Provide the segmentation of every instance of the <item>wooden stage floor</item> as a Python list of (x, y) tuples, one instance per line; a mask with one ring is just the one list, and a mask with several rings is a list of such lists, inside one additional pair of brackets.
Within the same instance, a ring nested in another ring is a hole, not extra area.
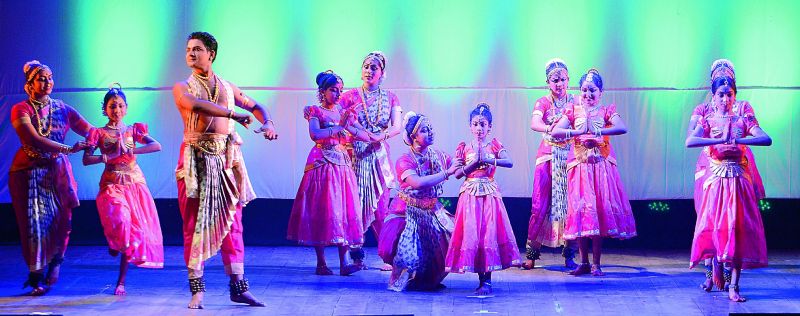
[[(257, 308), (238, 305), (228, 301), (227, 280), (218, 255), (210, 260), (206, 270), (207, 288), (205, 310), (195, 311), (184, 308), (190, 297), (181, 247), (166, 247), (166, 268), (157, 270), (131, 267), (126, 284), (127, 296), (119, 297), (112, 295), (118, 267), (118, 260), (109, 256), (104, 246), (73, 246), (69, 248), (59, 283), (43, 297), (27, 297), (21, 287), (27, 273), (18, 246), (0, 246), (0, 314), (28, 314), (38, 312), (69, 315), (338, 315), (635, 315), (726, 315), (730, 313), (800, 313), (800, 251), (774, 251), (770, 253), (770, 268), (744, 272), (740, 284), (747, 303), (731, 303), (724, 292), (705, 293), (698, 287), (703, 279), (702, 269), (687, 270), (688, 251), (609, 250), (603, 257), (605, 277), (566, 276), (560, 255), (554, 251), (544, 253), (535, 270), (525, 271), (514, 268), (493, 274), (494, 297), (476, 298), (472, 293), (477, 284), (476, 274), (450, 274), (445, 280), (446, 289), (434, 293), (418, 292), (395, 293), (385, 289), (389, 274), (373, 268), (348, 277), (314, 275), (314, 255), (312, 249), (299, 247), (247, 247), (246, 272), (251, 284), (251, 291), (267, 303), (267, 307)], [(380, 265), (375, 248), (367, 248), (367, 260), (372, 268)], [(329, 266), (338, 273), (334, 247), (328, 249)]]

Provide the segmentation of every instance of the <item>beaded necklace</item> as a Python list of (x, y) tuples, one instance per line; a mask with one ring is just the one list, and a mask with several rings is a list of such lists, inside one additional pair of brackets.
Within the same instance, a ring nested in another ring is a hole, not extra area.
[[(39, 135), (43, 137), (47, 137), (51, 134), (52, 128), (52, 120), (54, 108), (55, 107), (51, 105), (52, 101), (48, 96), (45, 102), (39, 101), (32, 98), (28, 100), (34, 111), (34, 115), (37, 121), (37, 128), (36, 130)], [(39, 113), (45, 106), (49, 106), (49, 112), (46, 119), (46, 125), (45, 120)]]
[[(368, 107), (367, 100), (368, 95), (366, 90), (363, 85), (360, 89), (361, 91), (361, 96), (364, 102), (364, 107), (363, 111), (369, 126), (377, 126), (381, 114), (383, 110), (383, 102), (382, 92), (379, 86), (377, 90), (377, 109), (374, 121), (370, 118), (369, 112), (368, 114), (367, 109)], [(372, 94), (374, 93), (369, 93)]]
[(199, 74), (195, 73), (191, 74), (196, 77), (204, 88), (207, 93), (209, 100), (210, 101), (216, 104), (218, 100), (219, 94), (218, 84), (218, 79), (215, 74), (214, 76), (214, 94), (211, 93), (211, 89), (209, 87), (205, 82), (205, 81), (209, 81), (210, 83), (210, 77), (203, 76)]

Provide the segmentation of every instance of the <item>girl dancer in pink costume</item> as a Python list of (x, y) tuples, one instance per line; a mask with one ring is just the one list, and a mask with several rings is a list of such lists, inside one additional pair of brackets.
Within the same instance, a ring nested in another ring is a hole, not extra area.
[(494, 179), (494, 175), (498, 167), (512, 168), (513, 162), (505, 147), (496, 139), (488, 139), (492, 126), (492, 114), (487, 104), (481, 102), (470, 114), (469, 127), (475, 139), (469, 143), (461, 142), (456, 149), (456, 157), (462, 166), (456, 173), (456, 178), (467, 177), (461, 187), (457, 205), (455, 227), (446, 258), (446, 271), (455, 273), (474, 272), (479, 275), (479, 285), (474, 292), (478, 295), (487, 295), (492, 293), (491, 275), (493, 271), (501, 270), (521, 264), (520, 255), (500, 191)]
[[(149, 135), (147, 125), (142, 122), (127, 126), (123, 121), (128, 107), (125, 94), (120, 87), (109, 89), (104, 98), (103, 105), (103, 115), (108, 116), (108, 122), (104, 127), (92, 129), (86, 140), (92, 147), (85, 150), (83, 158), (84, 165), (103, 163), (105, 168), (101, 178), (99, 191), (96, 200), (97, 206), (104, 232), (109, 244), (109, 252), (113, 257), (121, 253), (119, 275), (114, 295), (125, 295), (125, 281), (129, 263), (145, 268), (162, 268), (164, 260), (161, 229), (156, 206), (146, 184), (144, 176), (136, 162), (136, 155), (160, 151), (162, 146)], [(100, 149), (100, 155), (92, 155), (95, 149)], [(135, 142), (145, 146), (136, 147)]]
[[(708, 168), (710, 159), (709, 154), (709, 147), (705, 147), (701, 152), (697, 161), (695, 175), (695, 190), (694, 199), (696, 212), (699, 213), (703, 191), (701, 187), (710, 174)], [(747, 161), (745, 171), (749, 173), (749, 176), (754, 187), (754, 191), (758, 200), (765, 198), (765, 192), (762, 180), (754, 159), (753, 154), (749, 147), (743, 146), (744, 157)], [(704, 102), (695, 107), (690, 118), (687, 137), (692, 134), (698, 122), (701, 118), (711, 116), (714, 112), (715, 108), (712, 102)], [(711, 81), (715, 77), (723, 75), (727, 76), (735, 80), (735, 71), (732, 62), (726, 59), (718, 59), (711, 64), (710, 75)], [(749, 102), (741, 100), (737, 100), (732, 106), (732, 112), (739, 116), (754, 115), (753, 109)], [(713, 272), (711, 259), (707, 259), (705, 264), (707, 279), (701, 286), (704, 290), (711, 291), (713, 283)], [(723, 289), (727, 290), (727, 286), (731, 281), (731, 272), (730, 267), (725, 267), (721, 276), (717, 274), (717, 284), (725, 283)]]
[[(387, 140), (399, 134), (401, 129), (402, 110), (396, 95), (390, 91), (380, 88), (381, 84), (385, 78), (386, 58), (382, 52), (375, 51), (368, 54), (363, 60), (361, 78), (363, 82), (362, 86), (345, 92), (341, 97), (340, 104), (344, 109), (351, 109), (355, 112), (359, 124), (363, 126), (373, 140), (368, 142), (354, 141), (352, 148), (353, 168), (357, 178), (362, 207), (363, 229), (365, 233), (371, 226), (376, 237), (380, 236), (381, 228), (385, 219), (389, 203), (390, 189), (399, 187), (392, 165)], [(360, 247), (351, 248), (350, 254), (356, 264), (363, 265), (364, 253)], [(385, 270), (391, 270), (391, 265), (387, 263), (380, 269)]]
[(565, 265), (569, 270), (578, 267), (573, 260), (578, 246), (574, 241), (566, 241), (563, 236), (567, 207), (567, 157), (572, 145), (571, 139), (553, 137), (551, 133), (566, 109), (570, 108), (575, 101), (573, 96), (567, 93), (569, 79), (567, 65), (560, 59), (552, 59), (546, 65), (546, 80), (550, 90), (550, 94), (537, 100), (532, 114), (531, 129), (542, 133), (542, 141), (537, 152), (535, 164), (531, 214), (528, 227), (528, 235), (526, 247), (526, 260), (523, 264), (524, 269), (534, 269), (535, 261), (539, 259), (541, 246), (555, 247), (564, 246), (562, 255), (565, 259)]
[[(718, 288), (724, 288), (724, 282), (720, 277), (724, 262), (732, 267), (730, 284), (728, 288), (729, 300), (742, 303), (746, 299), (740, 295), (738, 283), (742, 269), (759, 268), (767, 265), (766, 243), (763, 226), (758, 206), (758, 198), (752, 178), (747, 166), (748, 162), (744, 149), (745, 145), (771, 146), (771, 139), (760, 127), (753, 113), (747, 112), (741, 115), (735, 111), (737, 87), (731, 71), (716, 71), (712, 69), (712, 83), (711, 87), (713, 112), (700, 118), (692, 133), (686, 140), (686, 147), (696, 147), (705, 146), (704, 150), (708, 155), (708, 163), (697, 208), (698, 212), (691, 252), (690, 267), (694, 267), (700, 262), (706, 259), (712, 259), (713, 271), (707, 275), (709, 280), (713, 276), (714, 282)], [(703, 287), (710, 292), (711, 285), (708, 280)]]
[(78, 206), (77, 187), (67, 155), (80, 151), (88, 146), (83, 140), (72, 146), (64, 144), (67, 131), (72, 130), (82, 137), (86, 136), (93, 127), (74, 109), (61, 100), (50, 98), (54, 85), (53, 73), (48, 66), (34, 60), (26, 63), (23, 68), (25, 79), (24, 90), (29, 98), (12, 106), (10, 120), (20, 140), (21, 147), (14, 156), (9, 173), (8, 187), (17, 221), (24, 259), (29, 269), (28, 280), (23, 284), (34, 289), (28, 294), (35, 296), (44, 295), (46, 291), (43, 285), (51, 286), (57, 283), (70, 235), (72, 209)]
[(392, 201), (386, 223), (380, 237), (379, 252), (384, 262), (393, 262), (393, 269), (388, 288), (393, 291), (414, 290), (435, 290), (442, 287), (441, 282), (447, 274), (445, 267), (445, 259), (450, 236), (453, 229), (452, 219), (438, 200), (443, 191), (443, 184), (461, 165), (453, 164), (451, 157), (442, 151), (432, 148), (434, 137), (433, 127), (427, 117), (409, 111), (404, 117), (403, 123), (405, 127), (403, 132), (404, 142), (410, 146), (409, 151), (401, 156), (396, 162), (396, 171), (400, 178), (400, 191), (397, 198)]
[(304, 117), (309, 123), (309, 134), (315, 145), (310, 152), (305, 165), (304, 174), (293, 205), (289, 222), (287, 239), (315, 247), (317, 260), (316, 275), (330, 275), (334, 273), (327, 267), (324, 252), (324, 246), (334, 245), (338, 247), (340, 263), (340, 275), (349, 275), (361, 269), (358, 265), (348, 264), (345, 257), (349, 246), (363, 244), (362, 212), (358, 192), (357, 180), (351, 166), (351, 161), (345, 146), (353, 137), (362, 141), (369, 141), (369, 136), (358, 126), (352, 111), (342, 110), (337, 103), (341, 94), (343, 84), (340, 77), (330, 70), (317, 75), (319, 105), (306, 106), (303, 111)]
[[(578, 239), (581, 264), (569, 274), (578, 276), (589, 273), (595, 276), (603, 276), (600, 264), (602, 249), (602, 238), (607, 237), (626, 239), (636, 236), (635, 223), (630, 204), (621, 182), (616, 164), (616, 158), (610, 143), (609, 136), (625, 134), (627, 130), (614, 104), (601, 104), (600, 100), (603, 92), (603, 81), (597, 69), (590, 69), (579, 81), (581, 92), (580, 102), (567, 111), (552, 134), (556, 138), (564, 137), (569, 138), (573, 137), (574, 147), (568, 158), (568, 207), (565, 227), (564, 238), (569, 240)], [(590, 268), (588, 257), (590, 238), (592, 243), (592, 263)], [(566, 129), (570, 124), (572, 129)]]

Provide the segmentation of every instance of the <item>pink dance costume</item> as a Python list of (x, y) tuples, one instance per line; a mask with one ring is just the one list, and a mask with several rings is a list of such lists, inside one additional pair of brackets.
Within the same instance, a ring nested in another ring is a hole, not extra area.
[[(352, 149), (353, 168), (358, 181), (358, 188), (362, 206), (363, 229), (366, 233), (371, 224), (376, 229), (376, 236), (380, 234), (380, 229), (387, 214), (390, 197), (390, 189), (396, 189), (399, 185), (392, 166), (388, 142), (384, 141), (374, 142), (353, 141)], [(378, 89), (372, 92), (357, 88), (345, 92), (341, 97), (339, 103), (344, 109), (352, 109), (357, 115), (357, 120), (368, 132), (377, 133), (384, 133), (391, 124), (390, 115), (393, 110), (400, 107), (397, 96), (388, 90)]]
[[(363, 244), (363, 232), (362, 212), (356, 177), (351, 167), (351, 161), (346, 149), (347, 139), (335, 134), (329, 137), (317, 139), (307, 158), (303, 176), (292, 209), (289, 221), (287, 239), (297, 241), (300, 245), (319, 246), (331, 245), (346, 246)], [(326, 128), (339, 125), (343, 111), (338, 106), (331, 110), (315, 105), (304, 107), (304, 118), (310, 121), (314, 119), (318, 120), (321, 128)]]
[[(521, 264), (520, 254), (502, 198), (500, 191), (494, 177), (497, 168), (493, 166), (481, 166), (470, 172), (461, 186), (457, 206), (455, 218), (455, 227), (447, 253), (446, 262), (446, 271), (457, 273), (471, 272), (482, 273), (506, 269)], [(478, 159), (476, 149), (461, 142), (456, 149), (456, 157), (464, 160), (466, 165)], [(494, 138), (488, 145), (488, 151), (491, 158), (499, 158), (499, 153), (505, 150), (502, 144)]]
[[(703, 190), (702, 185), (711, 174), (707, 171), (710, 159), (709, 152), (709, 147), (705, 147), (701, 152), (696, 163), (694, 201), (696, 212), (699, 212)], [(752, 152), (748, 146), (743, 146), (744, 157), (747, 161), (745, 171), (749, 173), (751, 181), (754, 187), (756, 198), (760, 200), (765, 198), (765, 189)], [(710, 103), (701, 103), (695, 107), (692, 113), (692, 118), (698, 121), (702, 118), (707, 118), (714, 113), (714, 106)], [(748, 101), (736, 101), (733, 105), (731, 110), (735, 115), (744, 117), (750, 115), (754, 116), (754, 112), (752, 107)]]
[[(28, 267), (31, 272), (42, 270), (51, 262), (59, 264), (65, 254), (71, 230), (71, 221), (72, 209), (78, 206), (77, 187), (69, 160), (64, 153), (43, 152), (35, 147), (23, 144), (14, 156), (9, 173), (9, 191), (19, 230), (23, 256)], [(27, 118), (37, 131), (46, 130), (46, 126), (39, 126), (47, 123), (50, 127), (50, 133), (42, 136), (63, 144), (67, 133), (71, 128), (75, 131), (87, 131), (92, 127), (74, 109), (58, 99), (49, 99), (49, 109), (43, 109), (37, 112), (28, 101), (19, 102), (11, 108), (11, 123), (15, 128)]]
[[(445, 263), (450, 236), (454, 226), (451, 216), (437, 199), (443, 192), (443, 184), (439, 183), (431, 187), (422, 189), (415, 189), (401, 180), (398, 197), (392, 200), (379, 243), (379, 254), (386, 263), (392, 263), (395, 271), (402, 271), (401, 276), (388, 286), (390, 290), (401, 291), (406, 289), (427, 291), (438, 289), (441, 282), (446, 276)], [(402, 155), (396, 163), (396, 172), (402, 180), (411, 175), (424, 176), (438, 173), (450, 167), (452, 160), (450, 156), (429, 146), (426, 154), (422, 155), (410, 152)]]
[[(749, 161), (745, 153), (746, 145), (715, 145), (705, 147), (709, 157), (706, 177), (701, 185), (700, 201), (691, 252), (690, 267), (694, 267), (704, 259), (715, 258), (720, 262), (741, 263), (744, 269), (764, 267), (768, 265), (765, 235), (758, 205), (758, 198), (752, 176), (748, 169)], [(702, 118), (697, 123), (703, 127), (703, 138), (720, 138), (726, 125), (730, 124), (732, 134), (737, 138), (748, 136), (753, 128), (758, 126), (758, 122), (752, 113), (747, 113), (743, 116), (722, 117), (712, 114)]]
[[(564, 238), (569, 240), (585, 237), (608, 237), (622, 239), (627, 239), (637, 236), (635, 222), (630, 203), (624, 190), (617, 168), (615, 155), (608, 136), (579, 135), (574, 138), (574, 149), (570, 152), (567, 165), (568, 179), (568, 208), (565, 227)], [(565, 114), (575, 129), (582, 129), (585, 123), (600, 128), (611, 126), (611, 118), (619, 115), (614, 104), (597, 106), (590, 111), (581, 105), (574, 105)], [(593, 139), (598, 143), (596, 147), (588, 148), (583, 145), (582, 140)]]
[[(125, 254), (129, 262), (139, 267), (150, 268), (162, 268), (164, 260), (162, 234), (156, 206), (140, 169), (133, 154), (125, 154), (107, 161), (101, 178), (99, 191), (96, 200), (99, 216), (110, 248)], [(88, 143), (98, 148), (102, 154), (108, 155), (120, 152), (122, 146), (133, 149), (135, 142), (144, 144), (148, 131), (147, 124), (135, 123), (119, 132), (105, 128), (92, 129), (87, 139)]]
[[(537, 151), (535, 163), (531, 215), (528, 226), (528, 244), (537, 243), (550, 247), (558, 247), (567, 244), (563, 236), (567, 209), (567, 158), (573, 143), (568, 139), (556, 139), (543, 132), (543, 139)], [(551, 125), (557, 123), (569, 105), (573, 103), (574, 99), (572, 95), (567, 95), (565, 104), (556, 104), (553, 99), (552, 94), (539, 99), (535, 104), (533, 114), (541, 116), (544, 123)]]

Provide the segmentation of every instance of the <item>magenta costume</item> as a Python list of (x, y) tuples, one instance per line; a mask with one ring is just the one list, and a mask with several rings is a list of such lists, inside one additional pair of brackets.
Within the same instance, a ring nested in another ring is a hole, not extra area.
[[(387, 214), (391, 189), (398, 187), (398, 183), (392, 167), (388, 144), (385, 140), (378, 142), (370, 142), (356, 141), (352, 143), (353, 168), (358, 180), (358, 188), (361, 199), (362, 209), (363, 230), (366, 231), (373, 222), (378, 223), (377, 227), (381, 226)], [(390, 116), (392, 111), (400, 106), (397, 96), (390, 91), (379, 89), (372, 92), (359, 88), (346, 91), (341, 97), (339, 103), (345, 109), (352, 109), (357, 115), (358, 122), (370, 133), (384, 133), (391, 125)], [(377, 235), (381, 233), (376, 230)]]
[[(567, 158), (572, 146), (572, 139), (556, 139), (546, 133), (542, 133), (543, 139), (537, 151), (535, 163), (531, 215), (528, 227), (528, 244), (537, 243), (550, 247), (558, 247), (566, 244), (563, 234), (567, 209)], [(532, 115), (540, 115), (544, 123), (551, 125), (556, 124), (562, 116), (564, 112), (574, 101), (573, 95), (567, 95), (565, 104), (555, 104), (552, 94), (537, 100)]]
[[(30, 271), (38, 271), (43, 269), (52, 261), (61, 260), (65, 253), (70, 235), (72, 209), (78, 206), (77, 186), (73, 176), (71, 164), (64, 153), (44, 152), (32, 146), (23, 144), (14, 157), (9, 173), (8, 186), (17, 220), (22, 246), (23, 256)], [(48, 124), (50, 128), (49, 135), (40, 135), (56, 142), (63, 143), (67, 132), (71, 129), (83, 136), (92, 127), (74, 109), (58, 99), (48, 99), (49, 109), (42, 108), (39, 112), (27, 101), (16, 103), (11, 110), (11, 122), (15, 128), (27, 121), (39, 132), (47, 128), (41, 124)]]
[[(359, 245), (363, 243), (362, 209), (359, 197), (357, 179), (351, 167), (351, 161), (346, 149), (347, 138), (335, 134), (329, 137), (317, 139), (307, 158), (302, 179), (293, 205), (288, 227), (287, 238), (303, 245), (318, 246), (336, 245), (340, 246)], [(338, 106), (330, 110), (317, 105), (304, 107), (304, 118), (309, 121), (318, 119), (321, 129), (339, 125), (343, 111)]]
[[(708, 166), (701, 186), (702, 190), (699, 195), (698, 214), (691, 251), (690, 267), (694, 267), (704, 259), (715, 258), (720, 262), (741, 263), (743, 269), (764, 267), (768, 264), (764, 229), (758, 205), (758, 197), (752, 174), (748, 166), (751, 161), (745, 154), (745, 145), (722, 145), (706, 146), (703, 151), (708, 154)], [(703, 127), (703, 138), (721, 138), (726, 125), (730, 124), (732, 133), (737, 139), (751, 134), (751, 129), (760, 125), (752, 112), (741, 115), (735, 114), (731, 117), (720, 117), (711, 112), (707, 116), (701, 117), (697, 124)]]
[[(110, 248), (125, 254), (131, 264), (146, 268), (162, 268), (164, 260), (162, 234), (156, 206), (140, 169), (133, 154), (124, 154), (107, 161), (101, 178), (99, 191), (96, 200), (99, 216)], [(148, 131), (147, 124), (135, 123), (120, 132), (105, 128), (92, 129), (87, 139), (88, 143), (98, 148), (102, 154), (108, 155), (120, 152), (123, 146), (131, 149), (135, 147), (134, 142), (144, 144)]]
[[(709, 154), (709, 147), (705, 147), (698, 158), (696, 166), (695, 177), (695, 185), (694, 202), (696, 211), (699, 213), (703, 189), (702, 185), (711, 174), (707, 171), (710, 159)], [(758, 200), (765, 198), (765, 189), (752, 152), (748, 146), (743, 146), (742, 149), (747, 162), (745, 171), (749, 173), (751, 181), (754, 187), (754, 191)], [(692, 113), (692, 118), (698, 122), (702, 118), (707, 118), (714, 113), (714, 106), (710, 103), (701, 103), (695, 107)], [(754, 112), (752, 107), (748, 101), (736, 101), (732, 107), (732, 113), (741, 117), (750, 116), (754, 116)]]
[[(392, 200), (386, 222), (380, 236), (379, 247), (379, 254), (385, 262), (392, 263), (395, 270), (402, 271), (401, 276), (389, 285), (389, 290), (400, 291), (407, 289), (422, 290), (435, 290), (447, 274), (445, 267), (445, 262), (450, 236), (453, 230), (453, 222), (450, 214), (446, 211), (438, 200), (443, 191), (442, 183), (423, 189), (414, 189), (408, 184), (401, 181), (398, 198)], [(452, 160), (448, 154), (429, 147), (426, 154), (419, 154), (411, 152), (401, 155), (396, 164), (396, 170), (401, 180), (411, 175), (424, 176), (438, 173), (450, 167)]]
[[(483, 273), (506, 269), (521, 264), (520, 254), (505, 206), (498, 186), (494, 178), (496, 166), (482, 166), (470, 172), (461, 186), (456, 212), (455, 227), (446, 256), (446, 271), (458, 273), (470, 272)], [(477, 151), (472, 147), (461, 141), (456, 150), (456, 158), (463, 159), (467, 165), (478, 159)], [(487, 151), (491, 158), (497, 158), (500, 152), (506, 150), (498, 140), (494, 139), (488, 145)]]
[[(624, 190), (617, 168), (615, 155), (607, 136), (597, 137), (585, 134), (574, 137), (574, 149), (570, 152), (567, 165), (568, 179), (568, 208), (564, 234), (564, 238), (570, 240), (583, 237), (607, 237), (626, 239), (636, 236), (635, 222), (629, 200)], [(610, 126), (612, 118), (619, 115), (614, 104), (597, 106), (589, 111), (583, 105), (574, 105), (564, 113), (575, 129), (581, 129), (586, 123), (599, 128)], [(593, 139), (597, 145), (590, 148), (585, 146), (584, 140)]]

